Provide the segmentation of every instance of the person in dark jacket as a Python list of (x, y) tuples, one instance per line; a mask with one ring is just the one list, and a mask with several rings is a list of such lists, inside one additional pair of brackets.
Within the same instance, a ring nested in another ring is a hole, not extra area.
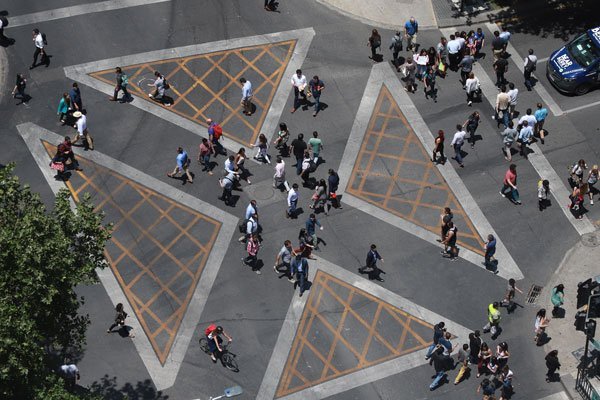
[(381, 282), (385, 281), (380, 277), (381, 270), (377, 268), (376, 264), (378, 260), (384, 262), (383, 258), (380, 255), (376, 249), (376, 245), (372, 244), (366, 258), (366, 266), (358, 268), (361, 274), (368, 273), (369, 275), (369, 279), (375, 279)]
[(432, 362), (436, 373), (436, 375), (433, 381), (429, 387), (432, 392), (443, 380), (446, 376), (446, 372), (448, 365), (447, 358), (443, 354), (443, 347), (438, 347), (431, 355)]
[(428, 351), (425, 359), (429, 359), (434, 351), (439, 342), (439, 340), (443, 337), (446, 330), (445, 327), (445, 323), (442, 321), (435, 325), (434, 326), (434, 331), (432, 344), (429, 346)]
[(480, 337), (480, 330), (476, 330), (469, 334), (470, 363), (477, 364), (479, 360), (479, 354), (481, 347), (482, 343), (482, 339)]
[(546, 376), (546, 382), (551, 382), (555, 380), (555, 372), (559, 369), (561, 365), (558, 358), (558, 350), (553, 350), (547, 354), (545, 358), (546, 365), (548, 369)]

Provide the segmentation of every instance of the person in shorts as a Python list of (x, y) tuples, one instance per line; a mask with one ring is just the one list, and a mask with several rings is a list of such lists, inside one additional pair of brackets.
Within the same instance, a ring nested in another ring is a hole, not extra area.
[(231, 343), (233, 339), (224, 330), (221, 326), (217, 326), (214, 330), (210, 331), (210, 332), (206, 337), (210, 355), (213, 362), (216, 363), (217, 361), (217, 356), (221, 357), (220, 356), (223, 350), (221, 346), (223, 341), (220, 335), (224, 335), (227, 338), (229, 343)]

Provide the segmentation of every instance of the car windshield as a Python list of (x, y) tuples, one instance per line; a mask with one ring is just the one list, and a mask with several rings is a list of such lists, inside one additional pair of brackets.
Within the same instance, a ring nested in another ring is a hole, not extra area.
[(583, 67), (588, 67), (596, 61), (600, 56), (600, 50), (594, 43), (587, 33), (582, 35), (569, 44), (567, 45), (567, 49), (572, 56), (579, 65)]

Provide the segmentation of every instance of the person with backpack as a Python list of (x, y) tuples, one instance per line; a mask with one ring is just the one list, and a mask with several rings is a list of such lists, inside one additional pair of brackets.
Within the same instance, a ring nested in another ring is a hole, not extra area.
[(219, 357), (223, 350), (221, 346), (223, 341), (220, 335), (224, 335), (228, 339), (228, 343), (232, 343), (233, 338), (225, 332), (222, 326), (218, 326), (214, 324), (210, 324), (205, 330), (205, 337), (206, 337), (210, 355), (213, 363), (217, 363), (217, 356)]
[(380, 48), (381, 44), (381, 37), (377, 30), (378, 29), (373, 29), (371, 35), (368, 40), (367, 44), (371, 49), (371, 55), (369, 58), (373, 60), (375, 62), (377, 62), (377, 49)]
[(456, 245), (457, 237), (457, 228), (451, 220), (447, 224), (448, 230), (445, 238), (442, 243), (444, 246), (444, 250), (441, 251), (442, 256), (449, 259), (451, 261), (458, 261), (458, 249)]
[(205, 121), (208, 125), (207, 132), (209, 141), (211, 142), (214, 149), (214, 153), (215, 157), (220, 154), (227, 155), (227, 151), (220, 142), (222, 136), (223, 130), (221, 126), (210, 118)]
[(550, 193), (549, 182), (548, 180), (539, 180), (538, 183), (538, 205), (539, 211), (542, 211), (547, 208), (549, 204), (549, 200), (548, 198)]
[(45, 50), (45, 46), (48, 45), (44, 34), (40, 33), (39, 29), (35, 28), (32, 32), (33, 41), (35, 46), (35, 50), (33, 56), (33, 60), (32, 64), (29, 68), (30, 70), (34, 68), (38, 65), (37, 62), (38, 56), (42, 55), (41, 58), (40, 65), (44, 63), (47, 68), (49, 65), (49, 58)]
[(125, 102), (131, 98), (130, 94), (129, 94), (127, 89), (128, 83), (128, 76), (121, 71), (123, 70), (119, 67), (115, 67), (116, 79), (116, 84), (113, 96), (108, 99), (111, 101), (116, 101), (119, 91), (123, 90), (123, 96), (121, 102)]
[(389, 49), (392, 50), (392, 57), (393, 63), (395, 67), (398, 67), (398, 55), (403, 49), (403, 36), (402, 31), (396, 31), (395, 35), (392, 37)]
[(528, 91), (532, 91), (533, 84), (531, 78), (532, 73), (536, 70), (537, 62), (537, 56), (534, 55), (533, 49), (528, 49), (528, 56), (524, 60), (524, 82), (526, 87)]
[(571, 188), (575, 188), (579, 186), (583, 183), (583, 179), (585, 171), (588, 167), (584, 159), (580, 159), (580, 160), (573, 164), (570, 168), (570, 176), (569, 181)]
[(155, 90), (148, 96), (152, 99), (159, 102), (168, 107), (171, 105), (165, 98), (165, 91), (171, 87), (167, 82), (165, 77), (158, 71), (154, 72), (155, 79), (154, 83), (149, 86), (155, 86)]

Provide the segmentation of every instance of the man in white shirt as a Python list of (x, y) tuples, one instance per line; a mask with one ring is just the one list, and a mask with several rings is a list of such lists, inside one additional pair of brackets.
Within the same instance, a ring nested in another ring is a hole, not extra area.
[(537, 62), (538, 61), (537, 57), (534, 53), (533, 49), (528, 49), (528, 56), (524, 60), (524, 75), (525, 85), (530, 92), (532, 89), (533, 84), (531, 81), (531, 74), (536, 70)]
[(65, 364), (60, 367), (60, 373), (65, 380), (66, 386), (68, 390), (72, 390), (75, 386), (80, 378), (80, 374), (78, 369), (76, 365), (72, 363), (71, 364), (69, 360), (65, 360)]
[(275, 173), (273, 177), (273, 188), (280, 188), (282, 184), (288, 192), (290, 190), (289, 184), (285, 178), (285, 163), (281, 156), (277, 156), (275, 168)]
[(512, 119), (514, 114), (515, 110), (518, 100), (518, 90), (515, 86), (513, 82), (509, 83), (509, 89), (507, 93), (509, 97), (509, 109), (510, 119)]
[(296, 209), (299, 197), (297, 192), (298, 188), (298, 184), (294, 182), (291, 189), (288, 193), (287, 200), (288, 210), (287, 208), (286, 214), (287, 218), (296, 218)]
[(87, 128), (87, 119), (85, 109), (83, 112), (77, 111), (73, 113), (73, 117), (77, 119), (76, 123), (73, 127), (77, 129), (77, 136), (72, 143), (74, 146), (79, 140), (83, 141), (84, 150), (93, 150), (94, 148), (92, 139)]
[(502, 84), (501, 88), (501, 92), (497, 95), (495, 111), (496, 111), (496, 119), (498, 128), (502, 122), (505, 127), (508, 126), (509, 116), (509, 109), (510, 99), (507, 93), (506, 86)]
[(457, 40), (455, 35), (450, 35), (450, 40), (447, 44), (447, 48), (449, 61), (449, 68), (455, 72), (458, 68), (458, 64), (460, 60), (460, 55), (461, 45), (460, 41)]
[(37, 66), (37, 60), (39, 55), (41, 54), (41, 59), (40, 63), (45, 64), (47, 68), (49, 64), (49, 59), (44, 49), (45, 45), (43, 38), (43, 36), (37, 28), (32, 31), (33, 41), (36, 49), (33, 56), (33, 62), (29, 69), (31, 70)]
[(258, 209), (256, 200), (252, 199), (246, 209), (245, 214), (245, 219), (249, 219), (254, 215), (258, 216)]
[(307, 79), (302, 73), (301, 69), (297, 69), (295, 74), (292, 76), (291, 81), (294, 91), (294, 104), (292, 110), (291, 108), (291, 113), (293, 113), (300, 107), (301, 103), (299, 97), (300, 95), (305, 103), (307, 101), (306, 96), (305, 90), (307, 83)]
[(456, 127), (457, 131), (454, 135), (451, 144), (453, 146), (455, 153), (454, 160), (456, 160), (460, 167), (464, 168), (463, 160), (462, 158), (461, 149), (465, 139), (466, 133), (462, 124), (457, 124)]
[(525, 115), (524, 115), (519, 119), (518, 124), (524, 126), (524, 123), (527, 122), (529, 127), (532, 129), (534, 128), (537, 121), (535, 117), (532, 112), (532, 108), (528, 108)]

